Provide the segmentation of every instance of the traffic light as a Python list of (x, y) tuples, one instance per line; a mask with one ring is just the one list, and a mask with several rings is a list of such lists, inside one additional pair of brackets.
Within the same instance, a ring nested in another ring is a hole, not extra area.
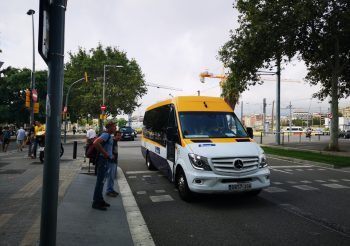
[(25, 106), (26, 108), (30, 108), (31, 93), (29, 89), (26, 89), (25, 93), (26, 95)]
[(88, 77), (87, 72), (84, 72), (85, 83), (86, 82), (88, 82)]
[(35, 103), (34, 104), (34, 113), (39, 113), (39, 103), (37, 102)]

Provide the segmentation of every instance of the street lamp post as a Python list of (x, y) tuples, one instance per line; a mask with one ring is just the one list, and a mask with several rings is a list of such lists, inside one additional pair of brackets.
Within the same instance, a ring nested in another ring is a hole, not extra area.
[[(86, 77), (82, 78), (72, 83), (68, 89), (66, 97), (65, 106), (65, 110), (68, 110), (68, 103), (69, 93), (72, 86), (77, 83), (81, 81), (87, 79), (85, 78)], [(67, 127), (67, 115), (65, 118), (64, 133), (64, 143), (66, 143), (66, 139)]]
[[(108, 64), (104, 65), (103, 83), (103, 99), (102, 104), (104, 107), (105, 103), (105, 92), (106, 76), (106, 68), (108, 67), (123, 68), (123, 66), (121, 65), (106, 65)], [(105, 110), (102, 110), (101, 108), (102, 119), (100, 121), (100, 134), (103, 130), (103, 122), (104, 118)]]
[[(30, 87), (32, 92), (34, 88), (35, 90), (35, 43), (34, 26), (34, 17), (35, 11), (31, 9), (27, 11), (27, 15), (31, 15), (32, 17), (32, 27), (33, 45), (33, 65), (31, 77), (31, 85)], [(32, 96), (32, 101), (30, 109), (30, 124), (32, 127), (32, 125), (34, 121), (34, 101)]]

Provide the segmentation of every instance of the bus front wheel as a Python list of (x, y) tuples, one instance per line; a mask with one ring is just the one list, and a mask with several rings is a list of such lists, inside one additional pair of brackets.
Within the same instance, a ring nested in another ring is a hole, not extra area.
[(185, 174), (183, 170), (180, 170), (178, 176), (177, 174), (176, 185), (178, 189), (179, 193), (179, 194), (182, 200), (189, 202), (193, 200), (193, 194), (190, 190), (188, 186), (187, 180)]
[(150, 153), (147, 153), (146, 158), (146, 163), (148, 170), (155, 170), (155, 168), (151, 161), (149, 154)]

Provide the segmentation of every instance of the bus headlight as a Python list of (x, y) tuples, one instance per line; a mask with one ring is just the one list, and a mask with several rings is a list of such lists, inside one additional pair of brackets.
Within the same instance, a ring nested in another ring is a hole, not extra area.
[(211, 171), (211, 169), (209, 165), (208, 161), (206, 157), (201, 156), (191, 153), (187, 155), (189, 155), (189, 159), (193, 167), (194, 168), (198, 170), (204, 170)]
[(267, 162), (266, 157), (263, 153), (261, 156), (260, 154), (259, 161), (259, 168), (263, 168), (268, 166)]

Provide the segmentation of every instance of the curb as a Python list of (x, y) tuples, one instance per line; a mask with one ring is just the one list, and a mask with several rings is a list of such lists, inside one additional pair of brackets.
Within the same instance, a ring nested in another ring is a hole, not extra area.
[(317, 166), (325, 167), (329, 168), (338, 169), (342, 169), (337, 166), (336, 166), (329, 164), (319, 162), (315, 162), (306, 160), (293, 158), (289, 157), (280, 156), (271, 154), (266, 154), (269, 159), (269, 157), (272, 158), (277, 159), (285, 161), (288, 161), (297, 164), (301, 164)]

